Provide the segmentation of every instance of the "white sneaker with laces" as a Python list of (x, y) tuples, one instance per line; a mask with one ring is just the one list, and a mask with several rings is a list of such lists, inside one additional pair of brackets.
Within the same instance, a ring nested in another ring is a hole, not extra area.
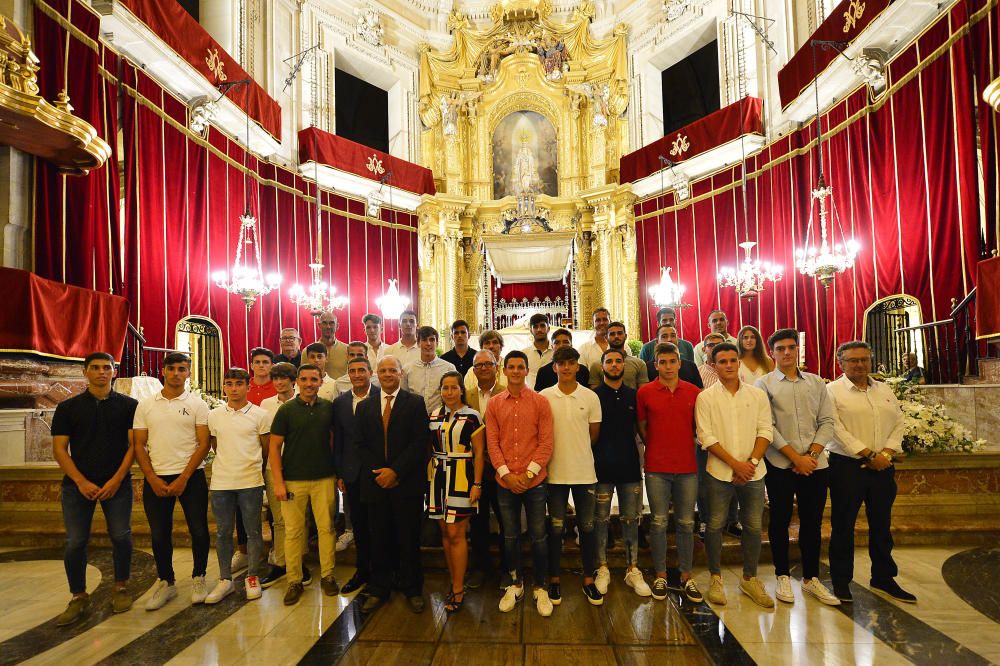
[(262, 589), (258, 577), (250, 575), (246, 577), (245, 584), (246, 598), (249, 600), (253, 600), (261, 598), (262, 594)]
[(204, 603), (208, 594), (208, 589), (207, 591), (205, 576), (200, 576), (192, 578), (192, 583), (191, 604), (197, 604)]
[(354, 541), (354, 535), (352, 530), (346, 530), (337, 539), (335, 548), (336, 552), (341, 552), (347, 549)]
[(651, 589), (644, 579), (642, 572), (637, 568), (627, 571), (624, 580), (626, 585), (632, 588), (639, 597), (649, 597), (653, 594)]
[(216, 585), (208, 595), (204, 599), (204, 603), (209, 605), (218, 603), (219, 602), (234, 591), (234, 586), (232, 580), (226, 579), (220, 579)]
[(145, 608), (148, 612), (160, 609), (171, 600), (177, 597), (177, 590), (175, 585), (169, 584), (160, 578), (153, 587), (153, 595), (146, 601)]
[(795, 600), (790, 577), (786, 575), (781, 575), (776, 577), (776, 586), (775, 597), (779, 600), (786, 603), (793, 604)]
[(602, 595), (607, 593), (611, 578), (609, 569), (606, 565), (602, 565), (597, 569), (595, 579), (595, 585)]
[(536, 608), (540, 616), (544, 617), (548, 617), (552, 615), (554, 607), (550, 599), (547, 591), (543, 588), (536, 588), (533, 593), (536, 604)]
[(499, 610), (502, 612), (510, 612), (515, 607), (516, 603), (522, 599), (524, 594), (523, 586), (511, 585), (507, 587), (505, 592), (499, 603)]
[(248, 555), (237, 550), (234, 554), (231, 560), (231, 573), (234, 574), (241, 572), (243, 570), (248, 568)]
[(818, 578), (811, 578), (808, 582), (804, 582), (802, 586), (803, 591), (816, 597), (818, 600), (827, 605), (836, 606), (841, 604), (840, 599), (832, 593), (822, 584)]

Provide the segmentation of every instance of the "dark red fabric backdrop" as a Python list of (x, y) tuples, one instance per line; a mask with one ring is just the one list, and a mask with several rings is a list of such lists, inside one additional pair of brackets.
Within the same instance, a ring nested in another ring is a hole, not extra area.
[[(844, 128), (838, 126), (867, 106), (867, 91), (862, 87), (823, 116), (825, 171), (843, 231), (859, 240), (862, 250), (853, 269), (838, 277), (829, 291), (796, 272), (793, 252), (803, 244), (809, 216), (810, 195), (817, 178), (817, 151), (792, 156), (815, 139), (815, 123), (776, 141), (748, 160), (747, 215), (743, 215), (740, 164), (692, 185), (693, 202), (679, 207), (671, 194), (636, 204), (640, 289), (644, 330), (648, 340), (656, 308), (646, 294), (664, 265), (673, 267), (673, 278), (688, 286), (685, 300), (695, 306), (681, 313), (682, 336), (695, 342), (707, 333), (707, 314), (719, 306), (730, 314), (731, 332), (746, 324), (758, 325), (765, 335), (780, 327), (791, 326), (807, 332), (807, 365), (827, 376), (835, 375), (834, 350), (839, 343), (862, 336), (865, 309), (877, 299), (904, 292), (920, 300), (924, 322), (948, 317), (952, 298), (962, 298), (975, 283), (975, 265), (983, 249), (976, 180), (970, 51), (983, 49), (976, 39), (991, 24), (984, 20), (972, 37), (964, 37), (899, 89), (878, 110), (858, 118)], [(718, 268), (738, 262), (738, 241), (757, 240), (760, 258), (784, 265), (786, 277), (752, 302), (739, 302), (732, 289), (718, 287)], [(898, 81), (939, 48), (967, 21), (968, 7), (962, 2), (892, 63), (890, 81)], [(974, 0), (974, 8), (987, 0)]]
[(515, 299), (520, 300), (526, 298), (530, 301), (535, 298), (543, 299), (547, 297), (553, 299), (566, 297), (566, 287), (561, 281), (541, 282), (517, 284), (505, 284), (498, 288), (495, 282), (491, 277), (491, 284), (494, 290), (494, 296), (497, 301), (502, 298), (508, 301)]

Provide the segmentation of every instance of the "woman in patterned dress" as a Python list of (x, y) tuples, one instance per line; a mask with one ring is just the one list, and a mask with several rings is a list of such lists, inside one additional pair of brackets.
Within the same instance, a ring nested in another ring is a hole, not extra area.
[(464, 581), (468, 558), (468, 549), (466, 537), (470, 516), (475, 515), (480, 496), (485, 454), (485, 429), (479, 413), (467, 406), (463, 378), (459, 372), (451, 371), (442, 376), (439, 386), (443, 405), (431, 414), (430, 421), (432, 456), (428, 466), (428, 476), (430, 485), (429, 518), (440, 520), (445, 557), (451, 577), (451, 589), (446, 599), (445, 610), (451, 614), (462, 607), (465, 592)]

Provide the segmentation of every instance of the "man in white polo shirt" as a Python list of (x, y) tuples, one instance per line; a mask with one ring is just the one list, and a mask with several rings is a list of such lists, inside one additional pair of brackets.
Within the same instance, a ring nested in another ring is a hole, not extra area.
[(210, 412), (208, 420), (212, 446), (216, 451), (216, 457), (212, 464), (211, 503), (217, 526), (216, 547), (220, 571), (218, 583), (205, 599), (206, 604), (217, 603), (234, 591), (231, 564), (233, 553), (233, 528), (238, 509), (247, 537), (248, 559), (248, 571), (245, 582), (246, 598), (252, 600), (261, 597), (262, 552), (261, 515), (264, 488), (263, 469), (263, 451), (269, 441), (270, 417), (267, 411), (247, 400), (250, 377), (246, 371), (239, 368), (229, 368), (224, 377), (224, 389), (227, 399), (227, 406)]
[(186, 390), (185, 384), (190, 375), (190, 359), (185, 353), (173, 352), (166, 355), (163, 362), (164, 388), (158, 393), (139, 402), (133, 422), (135, 457), (145, 477), (143, 496), (144, 510), (150, 525), (152, 547), (159, 577), (145, 606), (147, 610), (157, 610), (177, 596), (172, 560), (173, 549), (172, 542), (173, 514), (176, 501), (180, 501), (191, 538), (193, 558), (193, 581), (191, 601), (195, 604), (204, 602), (207, 595), (205, 580), (210, 539), (207, 516), (208, 490), (204, 469), (204, 459), (209, 450), (208, 406), (202, 399)]
[(554, 351), (553, 362), (559, 383), (540, 392), (548, 401), (552, 409), (554, 442), (552, 455), (548, 467), (548, 510), (550, 517), (549, 556), (549, 597), (554, 606), (561, 604), (560, 565), (564, 526), (568, 498), (572, 491), (583, 564), (583, 591), (592, 605), (603, 605), (603, 595), (595, 584), (597, 565), (597, 538), (595, 530), (596, 492), (597, 479), (592, 448), (598, 437), (602, 418), (600, 399), (592, 390), (577, 383), (577, 376), (580, 354), (569, 346)]

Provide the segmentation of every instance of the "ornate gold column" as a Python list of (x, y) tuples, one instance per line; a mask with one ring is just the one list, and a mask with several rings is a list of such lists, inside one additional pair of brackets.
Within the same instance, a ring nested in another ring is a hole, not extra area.
[(593, 288), (594, 305), (582, 312), (581, 327), (589, 327), (588, 317), (593, 308), (604, 306), (610, 310), (612, 318), (623, 322), (629, 332), (638, 331), (639, 313), (637, 288), (636, 245), (634, 218), (632, 207), (635, 198), (629, 186), (607, 185), (580, 194), (592, 209), (593, 231)]
[(462, 288), (464, 273), (462, 215), (469, 203), (468, 199), (439, 195), (432, 197), (427, 196), (417, 210), (419, 216), (418, 233), (420, 300), (420, 325), (431, 325), (439, 331), (448, 331), (452, 322), (459, 317), (462, 300)]

